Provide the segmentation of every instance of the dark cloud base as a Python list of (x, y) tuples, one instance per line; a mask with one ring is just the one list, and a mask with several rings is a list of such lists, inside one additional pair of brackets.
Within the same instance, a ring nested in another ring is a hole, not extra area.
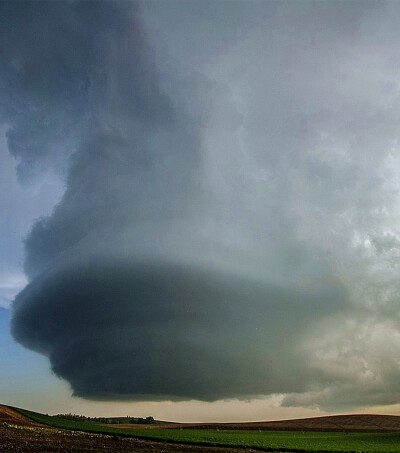
[[(274, 392), (305, 390), (304, 358), (296, 346), (301, 331), (317, 316), (327, 315), (327, 308), (340, 304), (343, 295), (339, 289), (309, 292), (262, 285), (238, 276), (216, 270), (170, 263), (134, 263), (127, 261), (115, 261), (102, 264), (87, 263), (79, 266), (60, 269), (44, 274), (24, 289), (15, 300), (11, 331), (18, 342), (48, 356), (54, 373), (70, 382), (74, 395), (92, 399), (186, 399), (213, 400), (232, 397), (245, 397)], [(325, 305), (320, 303), (322, 296), (331, 303)], [(296, 376), (289, 371), (296, 368)]]

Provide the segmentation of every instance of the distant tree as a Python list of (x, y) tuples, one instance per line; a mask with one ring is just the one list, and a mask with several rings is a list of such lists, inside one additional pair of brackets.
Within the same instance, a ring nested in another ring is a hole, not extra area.
[(151, 416), (149, 416), (145, 418), (136, 418), (136, 419), (135, 423), (140, 424), (154, 424), (155, 422), (154, 418)]
[(69, 420), (77, 421), (81, 422), (90, 420), (89, 419), (89, 418), (85, 416), (68, 413), (69, 414), (57, 414), (56, 417), (57, 417)]

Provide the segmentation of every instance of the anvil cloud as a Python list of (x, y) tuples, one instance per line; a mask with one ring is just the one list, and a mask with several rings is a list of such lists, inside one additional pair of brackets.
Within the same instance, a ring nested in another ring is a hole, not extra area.
[(214, 400), (284, 393), (283, 405), (334, 407), (395, 403), (399, 400), (400, 356), (399, 296), (399, 177), (400, 59), (397, 3), (371, 2), (76, 2), (1, 2), (2, 27), (0, 34), (0, 120), (8, 127), (8, 148), (17, 161), (21, 184), (31, 184), (52, 171), (65, 180), (65, 193), (50, 216), (36, 220), (25, 241), (25, 272), (31, 281), (13, 302), (12, 334), (18, 342), (47, 356), (55, 374), (69, 382), (75, 395), (92, 399), (185, 399)]

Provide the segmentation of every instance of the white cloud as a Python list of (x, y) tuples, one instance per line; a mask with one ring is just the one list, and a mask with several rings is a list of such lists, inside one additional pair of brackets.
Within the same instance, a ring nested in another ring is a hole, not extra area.
[(28, 281), (24, 273), (23, 273), (18, 269), (4, 269), (0, 274), (0, 307), (5, 308), (9, 308), (14, 298), (26, 285)]

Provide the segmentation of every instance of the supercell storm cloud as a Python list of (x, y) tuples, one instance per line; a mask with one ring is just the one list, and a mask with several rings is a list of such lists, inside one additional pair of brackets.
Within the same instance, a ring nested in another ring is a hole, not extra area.
[(50, 173), (64, 181), (66, 191), (50, 216), (36, 220), (25, 240), (25, 272), (31, 281), (13, 302), (12, 334), (18, 342), (47, 356), (55, 374), (69, 382), (74, 395), (92, 399), (134, 399), (138, 400), (247, 398), (275, 393), (284, 394), (283, 405), (353, 406), (394, 402), (400, 398), (399, 251), (400, 200), (399, 193), (400, 48), (397, 21), (400, 11), (399, 3), (337, 2), (68, 2), (1, 2), (0, 121), (7, 126), (8, 149), (18, 162), (17, 172), (21, 185), (37, 184)]

